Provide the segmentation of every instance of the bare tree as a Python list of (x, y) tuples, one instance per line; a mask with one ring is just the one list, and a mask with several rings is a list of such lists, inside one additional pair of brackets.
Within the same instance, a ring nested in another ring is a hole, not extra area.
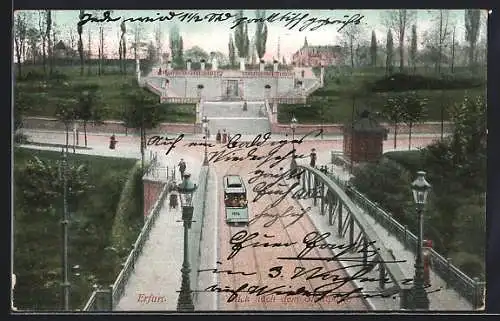
[(134, 54), (134, 60), (138, 60), (138, 54), (140, 49), (144, 47), (145, 45), (143, 41), (143, 25), (139, 23), (135, 23), (132, 25), (133, 27), (132, 31), (133, 35), (133, 41), (131, 45), (132, 50), (133, 48)]
[(125, 22), (122, 22), (120, 26), (121, 32), (121, 53), (123, 61), (123, 73), (126, 74), (127, 60), (127, 55), (126, 36), (126, 27)]
[(14, 34), (15, 48), (17, 61), (18, 77), (22, 77), (22, 65), (24, 58), (23, 53), (24, 43), (26, 42), (27, 34), (27, 18), (25, 12), (18, 11), (15, 17)]
[[(79, 36), (78, 43), (78, 49), (80, 60), (80, 75), (83, 76), (84, 72), (84, 50), (82, 36), (83, 30), (83, 26), (79, 24), (77, 26), (78, 38)], [(84, 17), (82, 16), (86, 13), (85, 12), (84, 10), (80, 10), (80, 14), (79, 15), (80, 19)]]
[(450, 67), (451, 73), (454, 73), (455, 55), (456, 40), (455, 39), (456, 32), (456, 28), (454, 25), (452, 33), (451, 53), (451, 63)]
[(88, 25), (87, 27), (88, 43), (87, 52), (88, 50), (87, 57), (88, 55), (87, 67), (88, 65), (87, 74), (90, 75), (91, 73), (91, 69), (92, 51), (92, 47), (91, 42), (92, 44), (91, 38), (92, 29), (91, 31), (91, 25)]
[(394, 51), (393, 38), (391, 29), (388, 29), (388, 31), (386, 41), (386, 74), (388, 75), (392, 74), (393, 70), (394, 55)]
[(416, 71), (417, 49), (418, 51), (417, 44), (417, 27), (414, 23), (414, 25), (412, 25), (411, 39), (409, 55), (408, 55), (411, 66), (413, 73), (417, 72)]
[(396, 10), (390, 10), (386, 15), (384, 19), (386, 23), (395, 33), (395, 37), (399, 44), (399, 50), (400, 72), (403, 72), (404, 68), (404, 49), (405, 35), (407, 30), (415, 19), (416, 15), (416, 11), (412, 10), (404, 9), (400, 9)]
[[(37, 57), (39, 57), (39, 51), (38, 47), (40, 39), (40, 35), (38, 29), (32, 27), (28, 27), (27, 34), (26, 36), (29, 49), (29, 58), (31, 58), (31, 62), (35, 65), (37, 61)], [(27, 61), (28, 57), (26, 57)]]
[(159, 23), (155, 29), (155, 40), (157, 55), (158, 58), (162, 57), (163, 47), (163, 40), (162, 42), (163, 35), (162, 31), (161, 26)]
[(439, 10), (436, 14), (435, 21), (433, 27), (430, 31), (426, 33), (425, 41), (427, 49), (431, 52), (431, 58), (434, 63), (435, 70), (436, 74), (441, 72), (441, 67), (443, 59), (444, 50), (448, 44), (449, 39), (451, 32), (449, 25), (449, 10)]
[(344, 41), (347, 47), (348, 47), (350, 58), (351, 63), (351, 67), (354, 68), (355, 62), (354, 64), (355, 59), (356, 49), (355, 49), (359, 44), (360, 29), (358, 25), (352, 24), (349, 25), (343, 29), (344, 33), (343, 34)]
[(48, 52), (49, 68), (49, 74), (52, 75), (53, 71), (53, 43), (51, 37), (52, 19), (52, 15), (51, 10), (46, 10), (46, 32)]
[(42, 61), (44, 73), (46, 76), (47, 71), (46, 70), (46, 62), (47, 58), (46, 49), (46, 43), (47, 39), (46, 34), (46, 11), (41, 9), (38, 13), (39, 19), (38, 23), (39, 31), (41, 37), (42, 53)]
[(480, 20), (480, 9), (465, 9), (465, 34), (466, 40), (469, 44), (469, 66), (473, 68), (475, 61), (475, 49), (477, 41), (479, 36)]

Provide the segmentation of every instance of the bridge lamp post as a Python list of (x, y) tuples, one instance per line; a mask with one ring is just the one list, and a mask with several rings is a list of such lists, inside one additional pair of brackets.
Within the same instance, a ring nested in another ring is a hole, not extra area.
[(204, 155), (203, 166), (208, 166), (209, 162), (208, 164), (207, 148), (207, 144), (208, 128), (208, 123), (209, 121), (206, 115), (202, 117), (202, 125), (204, 129), (205, 135), (205, 140)]
[(295, 130), (298, 122), (294, 115), (291, 120), (290, 126), (292, 130), (292, 140), (293, 156), (295, 156), (295, 149), (294, 145), (295, 137)]
[(182, 217), (184, 232), (184, 251), (183, 262), (181, 271), (182, 277), (181, 288), (179, 294), (177, 305), (177, 311), (194, 311), (194, 305), (192, 300), (190, 284), (190, 272), (191, 272), (189, 260), (188, 231), (191, 227), (194, 208), (192, 202), (193, 194), (197, 187), (198, 186), (190, 181), (190, 174), (185, 174), (182, 183), (177, 186), (177, 190), (180, 195), (182, 210)]
[(424, 267), (422, 257), (423, 226), (423, 210), (427, 202), (427, 199), (431, 186), (425, 179), (426, 172), (422, 171), (418, 171), (416, 180), (411, 185), (413, 195), (417, 210), (419, 226), (417, 244), (417, 253), (415, 265), (415, 272), (412, 290), (412, 305), (415, 310), (429, 310), (429, 300), (424, 285)]

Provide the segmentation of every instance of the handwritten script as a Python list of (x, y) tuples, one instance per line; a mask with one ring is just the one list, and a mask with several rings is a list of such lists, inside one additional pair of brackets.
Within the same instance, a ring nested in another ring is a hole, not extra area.
[(80, 18), (78, 25), (82, 26), (88, 23), (108, 23), (121, 21), (124, 22), (150, 22), (176, 21), (192, 23), (216, 23), (227, 22), (231, 23), (230, 29), (233, 29), (244, 23), (248, 24), (261, 22), (272, 23), (280, 23), (289, 30), (308, 31), (314, 31), (329, 25), (339, 25), (338, 31), (340, 31), (350, 24), (359, 25), (364, 18), (361, 14), (345, 15), (341, 18), (325, 17), (320, 18), (312, 16), (308, 13), (294, 12), (275, 12), (270, 14), (263, 18), (251, 18), (234, 13), (228, 12), (223, 12), (202, 14), (198, 12), (170, 11), (166, 14), (157, 12), (154, 16), (132, 17), (125, 17), (117, 16), (113, 17), (111, 11), (104, 11), (101, 17), (91, 13), (84, 13)]

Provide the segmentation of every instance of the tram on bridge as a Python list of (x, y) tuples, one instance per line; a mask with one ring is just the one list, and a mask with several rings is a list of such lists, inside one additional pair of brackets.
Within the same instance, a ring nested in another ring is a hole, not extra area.
[(248, 203), (246, 193), (246, 189), (243, 180), (240, 176), (236, 175), (226, 175), (223, 179), (224, 199), (224, 203), (226, 219), (226, 223), (242, 223), (247, 225), (249, 221), (248, 210)]

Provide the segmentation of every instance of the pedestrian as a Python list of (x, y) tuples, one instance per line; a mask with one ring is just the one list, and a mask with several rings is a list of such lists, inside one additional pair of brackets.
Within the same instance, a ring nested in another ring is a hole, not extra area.
[(117, 142), (116, 138), (114, 134), (110, 137), (110, 141), (109, 148), (114, 150), (116, 146), (116, 144), (118, 141)]
[(317, 156), (315, 148), (313, 148), (311, 149), (310, 158), (310, 163), (309, 165), (315, 169)]
[(184, 176), (184, 174), (186, 170), (186, 164), (183, 158), (182, 157), (178, 165), (179, 167), (180, 172), (181, 176), (182, 179)]
[(225, 144), (227, 143), (227, 140), (228, 136), (226, 132), (226, 129), (223, 129), (222, 139), (222, 143)]
[(243, 107), (243, 111), (247, 111), (247, 101), (244, 101)]
[(219, 144), (221, 143), (221, 134), (220, 129), (219, 129), (216, 135), (216, 143)]

